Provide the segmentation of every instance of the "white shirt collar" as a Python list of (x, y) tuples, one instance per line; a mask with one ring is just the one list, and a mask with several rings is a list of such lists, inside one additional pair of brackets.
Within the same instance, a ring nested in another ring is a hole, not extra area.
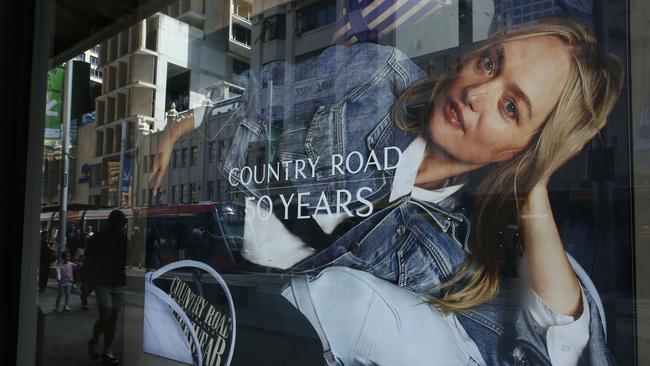
[(433, 190), (428, 190), (413, 186), (420, 166), (424, 158), (426, 149), (426, 141), (421, 137), (417, 137), (407, 148), (402, 154), (400, 160), (396, 169), (389, 199), (390, 202), (402, 197), (410, 194), (413, 198), (423, 201), (431, 202), (436, 204), (455, 193), (464, 185), (462, 184), (455, 185)]

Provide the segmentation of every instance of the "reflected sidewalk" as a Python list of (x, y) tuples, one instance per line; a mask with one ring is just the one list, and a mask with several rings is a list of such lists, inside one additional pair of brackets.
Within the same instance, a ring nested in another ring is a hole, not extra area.
[[(56, 280), (49, 278), (47, 289), (39, 294), (38, 302), (39, 314), (39, 329), (40, 351), (37, 355), (37, 365), (58, 366), (101, 365), (101, 361), (90, 361), (87, 352), (87, 342), (91, 338), (93, 325), (98, 317), (98, 312), (94, 293), (88, 297), (88, 310), (81, 309), (80, 292), (73, 290), (69, 302), (70, 312), (55, 312), (55, 304), (58, 291), (58, 285)], [(122, 353), (124, 312), (121, 311), (118, 319), (117, 328), (113, 344), (113, 351), (120, 360)], [(60, 311), (63, 309), (63, 299), (61, 299)]]

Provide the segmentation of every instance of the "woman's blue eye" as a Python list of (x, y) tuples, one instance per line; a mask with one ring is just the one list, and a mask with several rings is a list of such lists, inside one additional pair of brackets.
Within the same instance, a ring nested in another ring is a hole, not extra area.
[(491, 73), (494, 71), (495, 65), (494, 61), (491, 56), (484, 56), (481, 61), (481, 62), (483, 69), (489, 73)]
[(512, 117), (516, 117), (517, 115), (517, 108), (515, 104), (511, 101), (507, 101), (504, 107), (506, 112)]

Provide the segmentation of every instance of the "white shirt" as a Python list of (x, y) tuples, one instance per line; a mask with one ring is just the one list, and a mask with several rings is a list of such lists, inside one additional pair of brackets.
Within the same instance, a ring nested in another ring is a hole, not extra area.
[[(253, 200), (246, 200), (246, 218), (244, 230), (244, 241), (242, 255), (248, 261), (265, 266), (283, 269), (287, 269), (302, 260), (314, 254), (316, 250), (308, 246), (298, 237), (286, 229), (276, 217), (264, 209), (257, 206)], [(556, 366), (577, 365), (578, 360), (589, 339), (589, 324), (590, 320), (589, 305), (583, 292), (582, 297), (583, 309), (579, 319), (552, 311), (534, 292), (527, 310), (540, 326), (540, 331), (544, 332), (552, 364)], [(462, 188), (462, 184), (434, 190), (427, 190), (414, 186), (416, 175), (425, 155), (426, 141), (418, 136), (404, 151), (396, 168), (389, 198), (390, 202), (409, 194), (419, 200), (438, 203), (455, 193)], [(330, 233), (347, 217), (346, 213), (330, 215), (322, 214), (313, 217), (325, 233)], [(462, 334), (455, 334), (456, 337), (465, 338)]]
[(577, 365), (581, 354), (589, 340), (590, 308), (583, 289), (581, 290), (582, 306), (582, 312), (578, 319), (574, 319), (574, 317), (556, 312), (549, 308), (546, 304), (535, 292), (531, 290), (527, 310), (540, 328), (540, 332), (545, 333), (546, 342), (549, 355), (552, 365), (556, 366), (565, 365), (570, 366)]
[(426, 142), (423, 138), (418, 137), (411, 143), (403, 153), (402, 157), (399, 162), (396, 169), (389, 199), (390, 202), (409, 194), (414, 198), (423, 201), (438, 203), (455, 193), (463, 186), (462, 184), (446, 187), (435, 190), (428, 190), (417, 187), (414, 184), (420, 166), (425, 155), (426, 146)]

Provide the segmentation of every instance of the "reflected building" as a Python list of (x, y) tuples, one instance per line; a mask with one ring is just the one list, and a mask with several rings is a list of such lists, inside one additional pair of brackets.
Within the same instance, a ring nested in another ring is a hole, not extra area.
[(160, 188), (156, 193), (148, 180), (148, 175), (156, 155), (161, 134), (154, 133), (143, 137), (143, 145), (148, 146), (153, 153), (147, 155), (141, 150), (140, 170), (135, 178), (139, 190), (135, 205), (139, 207), (175, 204), (197, 203), (202, 201), (223, 202), (243, 201), (243, 193), (239, 192), (228, 184), (227, 179), (218, 171), (225, 158), (238, 127), (238, 120), (233, 118), (235, 110), (242, 106), (242, 97), (234, 97), (216, 103), (204, 119), (200, 126), (178, 140), (173, 147), (167, 171), (163, 178)]
[[(93, 61), (89, 58), (98, 50), (96, 46), (92, 50), (88, 50), (71, 60), (73, 66), (72, 71), (71, 119), (69, 129), (70, 142), (68, 182), (68, 204), (87, 204), (87, 186), (84, 179), (83, 164), (93, 158), (92, 131), (89, 122), (93, 117), (94, 98), (101, 86), (101, 79), (96, 77), (97, 72), (92, 63), (85, 61)], [(43, 184), (41, 194), (41, 206), (47, 210), (58, 207), (60, 198), (60, 190), (62, 174), (62, 141), (60, 136), (45, 141), (43, 156)], [(63, 126), (55, 129), (62, 133)]]
[[(143, 164), (152, 153), (149, 135), (165, 129), (172, 104), (179, 114), (204, 103), (209, 92), (216, 101), (239, 96), (243, 89), (233, 81), (249, 66), (251, 24), (250, 20), (251, 4), (244, 0), (182, 0), (172, 4), (101, 43), (99, 61), (104, 80), (100, 96), (95, 99), (96, 119), (94, 126), (94, 158), (88, 162), (91, 176), (88, 203), (99, 206), (132, 206), (136, 204), (135, 193), (142, 191), (135, 179), (146, 168)], [(120, 167), (120, 179), (113, 179), (109, 171), (116, 162)]]
[(494, 0), (494, 10), (497, 19), (502, 21), (506, 24), (512, 25), (516, 25), (524, 23), (547, 16), (558, 14), (562, 14), (564, 11), (560, 6), (559, 0)]

